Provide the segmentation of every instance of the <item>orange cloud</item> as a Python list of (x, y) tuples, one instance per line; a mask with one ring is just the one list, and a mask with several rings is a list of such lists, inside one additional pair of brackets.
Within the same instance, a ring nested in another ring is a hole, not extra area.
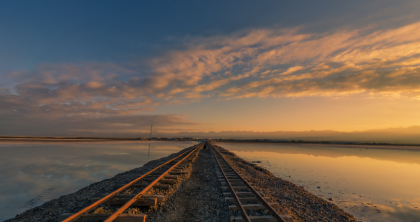
[(383, 96), (396, 97), (401, 96), (419, 99), (420, 79), (420, 30), (420, 22), (397, 28), (377, 31), (368, 28), (357, 30), (339, 30), (322, 33), (304, 33), (303, 27), (287, 29), (259, 29), (243, 31), (231, 34), (197, 38), (191, 37), (185, 39), (185, 49), (170, 51), (148, 60), (149, 70), (146, 74), (131, 63), (40, 64), (35, 70), (10, 72), (7, 77), (15, 82), (14, 92), (1, 88), (0, 101), (8, 106), (3, 106), (1, 112), (14, 112), (18, 110), (25, 112), (24, 108), (48, 112), (58, 116), (75, 115), (132, 115), (152, 110), (158, 105), (167, 104), (182, 104), (199, 101), (204, 98), (215, 97), (226, 99), (249, 97), (271, 97), (343, 96), (361, 93)]

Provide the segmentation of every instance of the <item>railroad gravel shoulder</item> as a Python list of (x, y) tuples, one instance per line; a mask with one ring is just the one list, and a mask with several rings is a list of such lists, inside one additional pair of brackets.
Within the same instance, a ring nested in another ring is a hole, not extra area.
[(278, 202), (280, 206), (280, 214), (287, 214), (293, 217), (294, 221), (348, 221), (357, 222), (354, 216), (349, 214), (337, 206), (307, 191), (303, 188), (293, 183), (274, 176), (273, 176), (271, 172), (254, 164), (242, 159), (231, 152), (218, 146), (215, 146), (225, 158), (235, 169), (239, 173), (260, 192), (264, 194), (263, 196), (271, 197), (273, 201)]

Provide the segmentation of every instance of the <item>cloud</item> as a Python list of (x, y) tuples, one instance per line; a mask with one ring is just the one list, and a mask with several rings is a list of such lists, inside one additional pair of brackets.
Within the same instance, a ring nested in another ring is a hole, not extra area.
[(370, 28), (366, 28), (358, 30), (340, 30), (323, 33), (303, 34), (303, 28), (272, 30), (252, 30), (225, 36), (216, 36), (204, 38), (188, 39), (184, 50), (173, 51), (153, 60), (152, 67), (157, 76), (166, 79), (165, 87), (171, 88), (169, 92), (171, 96), (184, 95), (194, 91), (197, 98), (204, 95), (218, 96), (227, 99), (247, 97), (261, 97), (338, 96), (362, 93), (384, 96), (405, 96), (413, 98), (419, 98), (418, 90), (419, 84), (418, 68), (420, 64), (420, 35), (417, 31), (420, 27), (420, 23), (415, 23), (398, 28), (376, 31)]
[[(368, 95), (394, 98), (402, 96), (420, 100), (420, 31), (420, 22), (382, 31), (369, 28), (354, 30), (333, 30), (323, 33), (315, 33), (305, 32), (304, 26), (286, 29), (260, 29), (246, 30), (230, 34), (205, 37), (189, 37), (180, 42), (182, 49), (168, 51), (158, 56), (139, 61), (130, 61), (123, 63), (97, 63), (93, 62), (74, 64), (41, 64), (32, 70), (18, 70), (0, 76), (0, 80), (7, 80), (8, 85), (0, 85), (0, 113), (2, 119), (13, 116), (41, 119), (48, 117), (69, 125), (72, 130), (78, 128), (63, 120), (69, 118), (83, 125), (90, 118), (102, 119), (121, 127), (133, 123), (124, 118), (141, 119), (161, 105), (182, 104), (199, 101), (205, 98), (229, 99), (253, 97), (303, 97), (314, 96), (327, 97), (346, 96), (363, 93)], [(176, 116), (159, 116), (169, 124), (195, 124)], [(96, 130), (102, 127), (100, 121), (95, 121)]]

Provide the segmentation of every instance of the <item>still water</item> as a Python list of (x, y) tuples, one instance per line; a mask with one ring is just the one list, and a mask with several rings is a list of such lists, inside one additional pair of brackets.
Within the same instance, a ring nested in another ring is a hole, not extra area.
[(112, 177), (116, 174), (141, 166), (152, 160), (167, 156), (180, 150), (195, 145), (191, 142), (117, 142), (58, 143), (42, 143), (38, 142), (30, 143), (8, 143), (4, 142), (0, 143), (0, 221), (8, 219), (28, 209), (38, 206), (47, 201), (76, 191), (83, 187), (95, 182)]
[(278, 177), (288, 180), (325, 199), (332, 198), (334, 203), (360, 220), (369, 221), (420, 221), (420, 151), (381, 149), (369, 149), (369, 147), (353, 147), (326, 145), (322, 146), (306, 144), (299, 145), (277, 144), (241, 144), (219, 143), (219, 145), (233, 152), (237, 155), (249, 161), (260, 161), (259, 165), (269, 170)]

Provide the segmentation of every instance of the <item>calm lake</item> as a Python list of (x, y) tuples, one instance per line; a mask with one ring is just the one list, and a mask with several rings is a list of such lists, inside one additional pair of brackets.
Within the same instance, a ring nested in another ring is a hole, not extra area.
[(217, 144), (233, 152), (237, 155), (249, 161), (262, 161), (257, 164), (269, 170), (278, 177), (288, 180), (325, 199), (332, 198), (334, 203), (360, 220), (369, 221), (420, 221), (420, 151), (397, 150), (357, 148), (345, 148), (341, 146), (327, 145), (322, 146), (306, 144), (299, 145), (277, 144), (243, 144), (219, 143)]
[(28, 209), (38, 206), (47, 201), (76, 191), (92, 183), (108, 178), (125, 171), (139, 167), (152, 160), (164, 157), (196, 144), (192, 142), (119, 142), (85, 142), (57, 143), (49, 142), (19, 143), (15, 142), (9, 143), (4, 142), (0, 143), (0, 221), (6, 220)]

